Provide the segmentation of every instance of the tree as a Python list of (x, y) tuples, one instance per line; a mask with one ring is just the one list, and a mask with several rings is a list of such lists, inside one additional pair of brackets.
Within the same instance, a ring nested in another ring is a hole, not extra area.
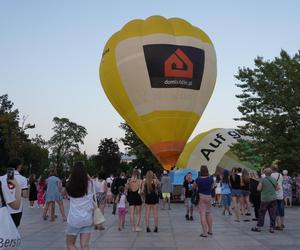
[(40, 175), (47, 175), (46, 171), (49, 165), (49, 160), (48, 155), (49, 157), (49, 152), (47, 148), (41, 146), (35, 143), (29, 142), (25, 142), (22, 148), (22, 153), (25, 166), (27, 166), (27, 172), (26, 170), (28, 177), (31, 173), (37, 175), (37, 177)]
[(110, 173), (116, 174), (120, 168), (120, 164), (121, 156), (119, 149), (119, 147), (117, 141), (116, 141), (111, 138), (105, 138), (101, 140), (100, 139), (100, 143), (98, 147), (97, 163), (97, 167), (99, 171), (103, 172), (107, 175), (112, 174)]
[(22, 122), (22, 126), (18, 125), (20, 121), (18, 109), (13, 109), (14, 104), (8, 99), (8, 95), (6, 94), (1, 96), (0, 97), (0, 175), (4, 172), (7, 166), (9, 160), (16, 157), (23, 158), (23, 147), (30, 142), (28, 134), (26, 134), (26, 130), (29, 129), (34, 128), (34, 125), (26, 124), (26, 119), (27, 118), (23, 117)]
[(134, 160), (133, 160), (132, 164), (136, 166), (138, 168), (142, 170), (142, 174), (144, 174), (149, 170), (151, 170), (156, 173), (160, 173), (162, 169), (160, 164), (149, 149), (148, 148), (139, 138), (129, 126), (129, 125), (125, 123), (121, 123), (120, 127), (125, 131), (125, 137), (120, 139), (122, 140), (123, 144), (128, 147), (126, 148), (129, 153), (129, 155), (134, 155), (138, 158)]
[[(235, 96), (241, 100), (238, 109), (241, 113), (241, 117), (234, 120), (242, 121), (244, 125), (239, 126), (240, 132), (245, 135), (254, 139), (250, 142), (252, 149), (250, 155), (256, 155), (261, 160), (261, 164), (269, 164), (275, 160), (279, 160), (279, 165), (290, 170), (296, 170), (300, 165), (300, 66), (300, 51), (291, 57), (288, 53), (282, 50), (280, 56), (271, 61), (267, 61), (260, 57), (255, 58), (255, 65), (254, 69), (246, 68), (241, 68), (236, 76), (240, 83), (236, 84), (243, 92)], [(241, 150), (236, 150), (239, 155), (241, 155)]]
[(66, 118), (62, 118), (54, 117), (53, 120), (54, 124), (55, 124), (53, 128), (54, 134), (49, 140), (48, 144), (51, 150), (51, 159), (55, 167), (58, 171), (62, 172), (63, 164), (69, 158), (76, 152), (80, 152), (79, 145), (84, 143), (83, 141), (87, 133), (86, 129), (82, 126), (75, 123)]

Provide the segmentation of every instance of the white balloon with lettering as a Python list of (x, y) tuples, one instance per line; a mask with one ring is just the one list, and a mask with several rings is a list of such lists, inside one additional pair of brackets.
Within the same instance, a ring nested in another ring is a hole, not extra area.
[(177, 168), (190, 168), (200, 170), (201, 165), (207, 165), (209, 170), (210, 174), (214, 173), (218, 165), (225, 153), (229, 151), (231, 145), (232, 145), (243, 137), (234, 129), (222, 129), (214, 129), (210, 131), (202, 133), (195, 138), (187, 144), (179, 159), (177, 164)]

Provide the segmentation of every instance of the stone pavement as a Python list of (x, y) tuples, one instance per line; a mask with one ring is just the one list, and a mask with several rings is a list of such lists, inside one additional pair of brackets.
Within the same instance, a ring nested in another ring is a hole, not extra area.
[[(129, 223), (129, 217), (127, 213), (126, 218), (126, 229), (120, 232), (117, 229), (117, 216), (111, 215), (111, 207), (106, 209), (105, 216), (107, 220), (106, 225), (106, 230), (102, 231), (93, 231), (90, 243), (90, 248), (93, 249), (123, 250), (128, 249), (144, 250), (151, 249), (169, 250), (174, 249), (191, 249), (217, 250), (221, 249), (240, 250), (252, 250), (256, 249), (263, 250), (271, 249), (276, 250), (285, 250), (300, 249), (300, 207), (290, 208), (286, 209), (286, 230), (282, 231), (278, 231), (274, 234), (270, 234), (266, 227), (261, 233), (251, 232), (250, 228), (256, 224), (253, 222), (234, 222), (233, 216), (223, 216), (220, 208), (213, 208), (213, 223), (214, 227), (213, 231), (214, 235), (208, 238), (203, 238), (199, 237), (201, 230), (199, 219), (199, 214), (195, 212), (194, 221), (186, 221), (184, 217), (185, 212), (183, 204), (172, 204), (172, 210), (159, 210), (159, 233), (146, 233), (143, 225), (144, 232), (132, 232)], [(66, 249), (64, 232), (66, 224), (62, 222), (57, 206), (56, 208), (58, 218), (55, 222), (43, 221), (41, 216), (42, 210), (37, 208), (31, 209), (26, 206), (24, 212), (20, 228), (20, 232), (22, 237), (22, 250), (51, 249), (55, 250), (62, 249)], [(69, 203), (65, 201), (66, 212)], [(269, 223), (266, 215), (266, 226)], [(144, 225), (144, 210), (142, 220)]]

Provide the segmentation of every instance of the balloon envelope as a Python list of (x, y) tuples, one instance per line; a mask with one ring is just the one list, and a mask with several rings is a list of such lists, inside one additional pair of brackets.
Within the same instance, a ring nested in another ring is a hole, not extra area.
[(191, 141), (187, 143), (176, 165), (177, 168), (190, 168), (195, 169), (199, 171), (202, 165), (206, 165), (208, 168), (210, 173), (214, 173), (219, 163), (225, 154), (230, 150), (230, 146), (238, 142), (238, 139), (242, 139), (242, 136), (234, 129), (213, 129), (206, 132), (202, 133), (198, 135)]
[(152, 16), (145, 20), (134, 20), (129, 22), (109, 39), (104, 49), (100, 65), (100, 78), (104, 91), (112, 104), (133, 130), (150, 149), (165, 169), (169, 169), (175, 165), (189, 137), (199, 120), (212, 94), (216, 79), (216, 56), (212, 42), (205, 33), (182, 19), (176, 18), (166, 19), (160, 16)]

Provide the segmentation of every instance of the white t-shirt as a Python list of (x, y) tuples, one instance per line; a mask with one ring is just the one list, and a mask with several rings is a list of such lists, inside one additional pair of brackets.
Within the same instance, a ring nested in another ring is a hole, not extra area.
[[(1, 183), (1, 187), (3, 195), (4, 201), (5, 199), (6, 204), (10, 203), (16, 200), (14, 193), (15, 193), (14, 189), (12, 190), (11, 190), (8, 188), (6, 176), (1, 176), (0, 179)], [(0, 207), (2, 207), (2, 200), (0, 195)]]
[(282, 200), (283, 198), (283, 185), (282, 187), (283, 180), (283, 176), (279, 173), (272, 173), (271, 175), (277, 182), (280, 189), (277, 192), (276, 190), (276, 195), (278, 200)]
[[(27, 178), (23, 176), (16, 170), (14, 172), (14, 177), (16, 181), (17, 181), (20, 186), (21, 190), (25, 190), (28, 189), (28, 183)], [(12, 209), (9, 205), (7, 206), (9, 214), (13, 214), (22, 212), (23, 208), (23, 199), (21, 199), (21, 203), (19, 208), (18, 210)], [(15, 189), (13, 189), (13, 194), (15, 197)], [(7, 178), (6, 174), (5, 176), (4, 174), (5, 179)]]
[(122, 194), (119, 201), (117, 205), (118, 208), (126, 208), (126, 198), (125, 194)]
[(114, 178), (112, 177), (108, 177), (106, 180), (107, 183), (110, 183), (110, 187), (112, 183)]
[(92, 218), (93, 210), (93, 192), (91, 186), (91, 182), (89, 182), (88, 193), (88, 194), (82, 197), (76, 198), (70, 197), (70, 207), (67, 220), (68, 224), (73, 227), (78, 228), (89, 226), (93, 225), (93, 216)]

